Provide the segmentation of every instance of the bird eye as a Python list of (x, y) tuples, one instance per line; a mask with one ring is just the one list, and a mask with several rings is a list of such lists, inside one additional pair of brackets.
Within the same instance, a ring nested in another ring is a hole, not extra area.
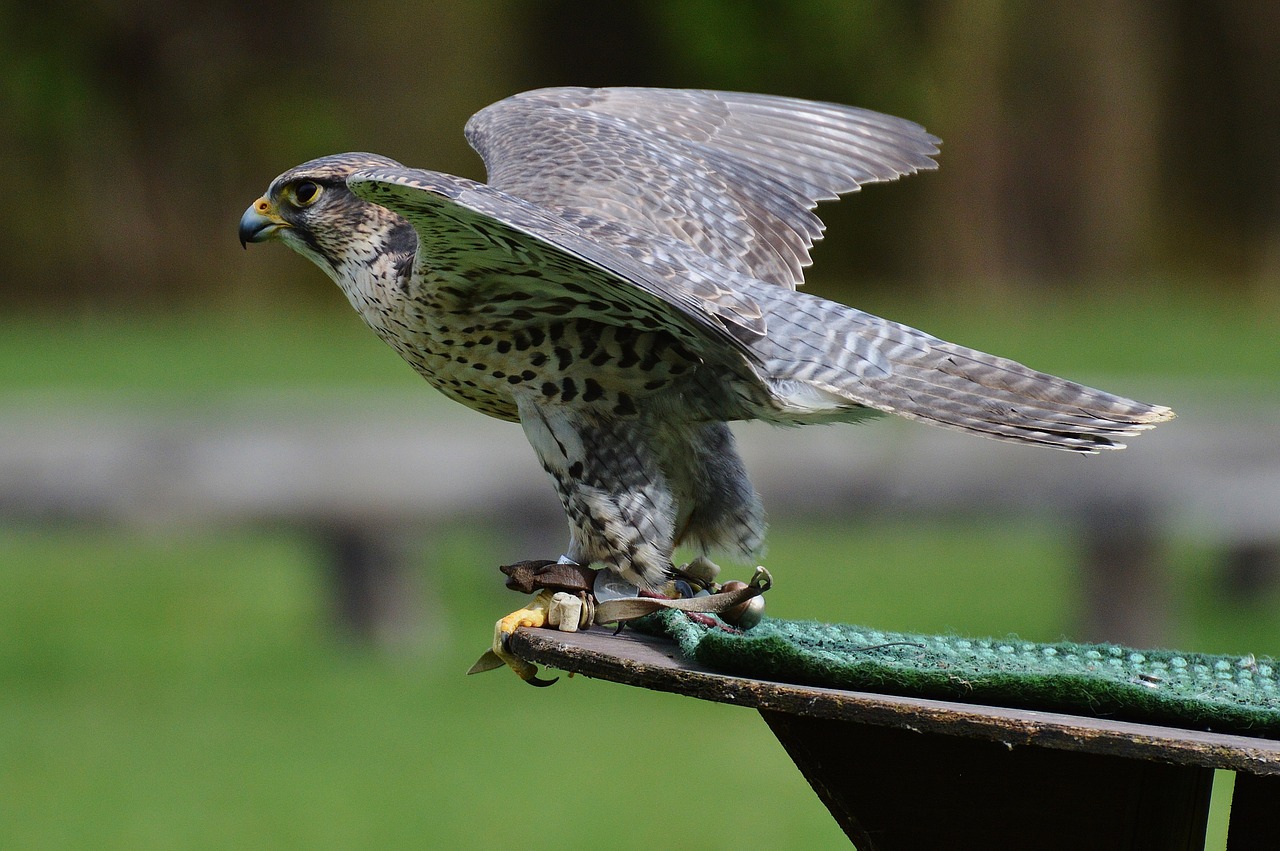
[(314, 182), (310, 181), (303, 181), (295, 185), (293, 191), (293, 195), (296, 202), (299, 206), (305, 206), (314, 202), (320, 196), (320, 186)]

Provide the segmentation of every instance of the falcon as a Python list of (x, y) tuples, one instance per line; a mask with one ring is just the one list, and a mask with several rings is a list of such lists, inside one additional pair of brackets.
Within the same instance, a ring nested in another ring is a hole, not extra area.
[(636, 88), (553, 88), (521, 93), (483, 109), (466, 123), (466, 138), (484, 159), (489, 183), (423, 170), (369, 152), (328, 155), (285, 171), (243, 215), (238, 229), (242, 244), (277, 239), (315, 263), (335, 281), (370, 328), (443, 394), (483, 414), (520, 424), (560, 497), (571, 530), (564, 561), (599, 566), (639, 590), (656, 589), (671, 576), (675, 546), (753, 560), (762, 549), (765, 525), (761, 503), (747, 476), (727, 423), (755, 419), (783, 425), (857, 422), (883, 412), (1005, 441), (1084, 453), (1123, 448), (1124, 440), (1173, 417), (1173, 411), (1086, 387), (797, 290), (824, 227), (814, 208), (866, 185), (936, 168), (939, 141), (914, 122), (858, 108), (760, 94)]

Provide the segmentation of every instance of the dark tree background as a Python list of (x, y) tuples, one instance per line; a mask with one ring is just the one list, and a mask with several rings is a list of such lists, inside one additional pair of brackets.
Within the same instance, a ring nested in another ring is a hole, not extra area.
[(562, 84), (640, 84), (761, 90), (851, 103), (918, 119), (946, 141), (940, 172), (892, 188), (872, 187), (852, 202), (826, 209), (832, 237), (818, 251), (820, 281), (844, 285), (929, 289), (1083, 287), (1177, 279), (1268, 302), (1280, 271), (1280, 5), (1268, 0), (1089, 0), (1048, 4), (1030, 0), (623, 0), (608, 4), (504, 0), (231, 3), (227, 0), (117, 0), (111, 4), (52, 2), (0, 6), (0, 142), (10, 202), (2, 206), (0, 303), (16, 310), (242, 306), (266, 298), (332, 299), (302, 265), (277, 257), (245, 264), (233, 236), (238, 215), (276, 173), (307, 158), (341, 150), (373, 150), (422, 167), (483, 176), (460, 131), (469, 113), (522, 88)]

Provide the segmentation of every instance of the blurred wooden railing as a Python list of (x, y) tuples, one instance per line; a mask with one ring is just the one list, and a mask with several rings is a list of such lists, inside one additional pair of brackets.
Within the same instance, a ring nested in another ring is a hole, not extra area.
[[(325, 549), (341, 616), (356, 632), (372, 634), (404, 599), (396, 590), (405, 575), (396, 541), (444, 522), (472, 518), (520, 539), (528, 557), (555, 556), (563, 540), (563, 521), (553, 493), (518, 427), (474, 415), (458, 406), (363, 394), (336, 394), (320, 398), (298, 393), (266, 393), (179, 406), (48, 394), (6, 398), (0, 412), (0, 519), (113, 524), (132, 528), (289, 525), (309, 531)], [(1041, 516), (1072, 524), (1079, 541), (1091, 619), (1075, 638), (1159, 645), (1167, 627), (1163, 544), (1172, 534), (1191, 535), (1221, 547), (1237, 570), (1229, 579), (1244, 593), (1271, 576), (1280, 543), (1280, 396), (1241, 386), (1208, 386), (1158, 394), (1181, 418), (1137, 439), (1128, 451), (1087, 458), (1009, 446), (900, 421), (784, 431), (753, 423), (737, 428), (747, 464), (776, 525), (793, 516), (840, 518), (880, 515), (936, 517)]]

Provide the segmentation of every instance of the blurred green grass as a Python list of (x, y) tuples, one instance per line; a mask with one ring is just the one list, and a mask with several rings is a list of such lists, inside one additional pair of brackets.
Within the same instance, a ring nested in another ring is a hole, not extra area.
[[(483, 649), (493, 621), (517, 600), (498, 583), (494, 565), (529, 555), (472, 528), (451, 529), (424, 542), (421, 569), (436, 622), (431, 645), (385, 654), (343, 643), (331, 632), (323, 584), (308, 542), (288, 532), (134, 534), (104, 529), (0, 526), (0, 848), (471, 847), (552, 843), (551, 830), (568, 831), (561, 848), (638, 848), (678, 841), (703, 847), (847, 847), (843, 836), (754, 712), (576, 678), (536, 692), (500, 672), (466, 679), (461, 673)], [(783, 517), (772, 531), (770, 566), (781, 581), (769, 597), (774, 616), (871, 623), (884, 629), (1018, 635), (1040, 641), (1069, 636), (1079, 604), (1070, 540), (1047, 523), (980, 527), (883, 521), (818, 526)], [(416, 391), (421, 381), (350, 315), (319, 312), (291, 316), (248, 312), (205, 316), (0, 320), (0, 398), (15, 404), (30, 392), (203, 402), (247, 389), (350, 387)], [(903, 305), (880, 293), (863, 307), (948, 337), (1072, 375), (1274, 379), (1280, 372), (1276, 317), (1247, 304), (1186, 294), (1013, 306)], [(1174, 541), (1176, 644), (1193, 650), (1269, 653), (1280, 639), (1280, 599), (1273, 594), (1244, 606), (1224, 600), (1215, 589), (1216, 555), (1198, 541)]]
[[(424, 546), (432, 605), (439, 612), (431, 646), (389, 655), (345, 644), (330, 632), (324, 592), (307, 542), (285, 533), (137, 538), (108, 531), (7, 529), (2, 569), (6, 592), (0, 600), (0, 730), (5, 770), (0, 777), (0, 845), (7, 848), (498, 847), (520, 842), (534, 829), (538, 848), (552, 843), (545, 831), (568, 830), (564, 847), (644, 848), (679, 840), (702, 847), (847, 847), (839, 831), (755, 713), (602, 682), (568, 678), (550, 690), (531, 690), (501, 671), (468, 679), (461, 674), (483, 648), (491, 621), (514, 601), (492, 578), (491, 566), (510, 557), (503, 543), (459, 527)], [(770, 596), (774, 615), (869, 622), (888, 628), (1056, 638), (1068, 631), (1074, 594), (1069, 550), (1053, 531), (1033, 526), (974, 531), (948, 523), (926, 528), (882, 521), (843, 529), (789, 524), (775, 534), (772, 568), (783, 580)], [(1277, 600), (1258, 602), (1272, 636), (1280, 634)], [(1190, 640), (1209, 643), (1230, 629), (1221, 620)]]

